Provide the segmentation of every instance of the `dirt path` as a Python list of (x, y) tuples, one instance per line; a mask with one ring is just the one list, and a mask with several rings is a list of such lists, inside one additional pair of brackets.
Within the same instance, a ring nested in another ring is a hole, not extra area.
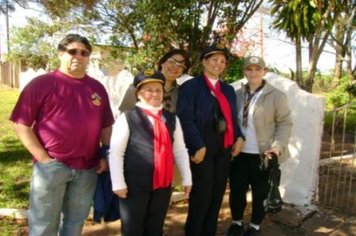
[[(276, 214), (267, 215), (262, 225), (262, 231), (261, 236), (295, 236), (324, 235), (337, 236), (356, 235), (356, 217), (332, 211), (324, 211), (316, 209), (302, 209), (287, 204), (282, 211)], [(164, 233), (165, 236), (184, 236), (184, 226), (187, 213), (188, 202), (184, 201), (171, 205), (165, 222)], [(109, 223), (93, 224), (89, 219), (83, 230), (83, 236), (116, 236), (120, 235), (120, 221)], [(230, 212), (228, 204), (228, 191), (227, 189), (222, 206), (219, 217), (217, 236), (222, 236), (229, 226), (231, 221)], [(249, 203), (243, 220), (247, 223), (250, 218), (251, 206)]]

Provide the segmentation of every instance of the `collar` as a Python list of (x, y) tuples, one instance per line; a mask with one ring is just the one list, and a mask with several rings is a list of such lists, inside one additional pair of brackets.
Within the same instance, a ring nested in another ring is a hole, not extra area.
[(137, 107), (148, 110), (154, 114), (157, 115), (159, 111), (160, 113), (161, 109), (162, 111), (163, 105), (158, 106), (160, 107), (154, 107), (150, 105), (142, 103), (141, 101), (138, 101), (136, 104)]

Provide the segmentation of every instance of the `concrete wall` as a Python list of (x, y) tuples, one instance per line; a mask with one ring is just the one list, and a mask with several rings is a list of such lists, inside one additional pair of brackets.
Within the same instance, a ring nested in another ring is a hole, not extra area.
[[(318, 178), (318, 170), (321, 144), (321, 140), (323, 129), (324, 103), (323, 97), (311, 94), (300, 89), (295, 82), (273, 73), (268, 73), (265, 79), (274, 86), (287, 94), (288, 100), (292, 113), (293, 126), (291, 138), (288, 146), (290, 153), (290, 157), (286, 162), (281, 165), (282, 175), (280, 190), (285, 202), (298, 205), (310, 205), (317, 190)], [(232, 84), (236, 90), (246, 79)]]
[[(290, 157), (286, 162), (281, 165), (282, 173), (282, 178), (280, 188), (282, 194), (285, 202), (298, 205), (310, 205), (317, 190), (318, 176), (318, 171), (321, 143), (321, 139), (323, 128), (324, 102), (323, 97), (317, 96), (306, 92), (300, 89), (296, 83), (288, 79), (283, 78), (278, 75), (269, 72), (266, 76), (266, 80), (279, 89), (283, 91), (287, 94), (288, 100), (292, 113), (292, 119), (294, 124), (291, 137), (289, 144)], [(115, 114), (118, 106), (127, 87), (134, 78), (129, 72), (125, 71), (115, 77), (104, 76), (102, 72), (91, 70), (88, 73), (99, 80), (107, 88), (113, 110)], [(21, 74), (20, 85), (21, 89), (36, 75), (46, 73), (43, 71), (29, 71)], [(243, 80), (231, 84), (237, 89), (244, 80)]]

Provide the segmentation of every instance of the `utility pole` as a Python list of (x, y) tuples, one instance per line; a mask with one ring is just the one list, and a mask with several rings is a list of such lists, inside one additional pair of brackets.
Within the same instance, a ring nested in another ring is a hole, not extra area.
[(10, 35), (9, 30), (10, 32), (9, 27), (9, 1), (7, 0), (6, 3), (6, 11), (5, 15), (6, 19), (6, 33), (7, 49), (7, 55), (11, 54), (10, 53)]
[(259, 10), (260, 12), (260, 31), (259, 29), (260, 33), (260, 46), (261, 44), (260, 52), (261, 58), (264, 58), (264, 37), (263, 22), (263, 10), (261, 5)]

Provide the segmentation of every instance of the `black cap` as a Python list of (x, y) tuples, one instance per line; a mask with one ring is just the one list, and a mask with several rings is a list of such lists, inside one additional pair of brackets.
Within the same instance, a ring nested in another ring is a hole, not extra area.
[(163, 84), (164, 86), (165, 82), (165, 78), (163, 74), (161, 72), (153, 70), (154, 69), (147, 69), (134, 77), (134, 81), (133, 83), (136, 88), (138, 88), (142, 85), (149, 82), (159, 82)]
[(205, 59), (207, 56), (214, 54), (223, 54), (226, 58), (228, 61), (230, 54), (230, 53), (228, 49), (227, 49), (223, 43), (217, 42), (215, 43), (214, 43), (208, 47), (204, 48), (201, 52), (200, 59), (201, 60)]

